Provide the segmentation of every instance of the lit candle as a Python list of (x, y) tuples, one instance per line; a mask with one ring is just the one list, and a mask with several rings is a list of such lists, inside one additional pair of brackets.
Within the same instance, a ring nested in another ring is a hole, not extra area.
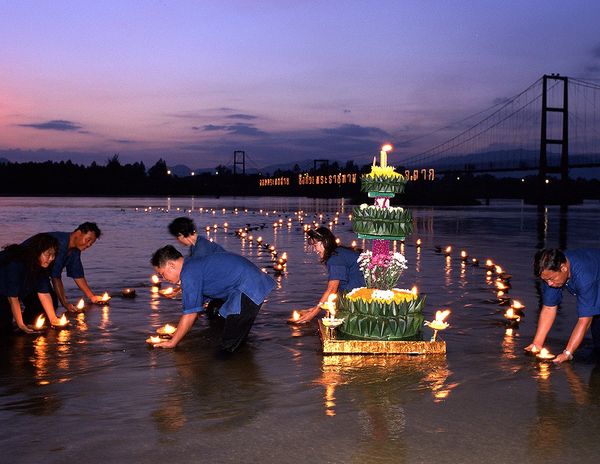
[(100, 301), (98, 302), (101, 304), (107, 304), (111, 298), (111, 296), (107, 293), (109, 292), (105, 292), (102, 297)]
[(151, 277), (151, 281), (152, 285), (158, 287), (159, 289), (161, 285), (159, 277), (156, 275), (152, 275)]
[(169, 324), (165, 324), (165, 325), (157, 329), (157, 333), (160, 335), (165, 335), (170, 336), (174, 333), (175, 333), (177, 329), (173, 326)]
[(537, 358), (544, 361), (546, 360), (550, 360), (554, 359), (555, 356), (550, 353), (546, 348), (542, 348), (540, 352), (536, 355)]
[(413, 295), (417, 295), (418, 294), (418, 290), (417, 286), (413, 286), (411, 290), (411, 293), (413, 293)]
[(506, 311), (504, 315), (507, 319), (511, 321), (518, 322), (520, 321), (520, 316), (516, 315), (513, 308), (511, 307)]
[(63, 314), (56, 324), (53, 324), (57, 327), (62, 327), (67, 325), (68, 323), (68, 321), (66, 317), (66, 314)]
[(387, 166), (387, 152), (392, 150), (392, 146), (390, 144), (386, 144), (381, 147), (380, 156), (380, 164), (382, 168), (388, 167)]
[(135, 289), (131, 288), (124, 288), (121, 293), (124, 298), (133, 298), (136, 296), (136, 292)]
[(517, 300), (513, 300), (512, 305), (510, 306), (516, 310), (521, 310), (525, 307), (522, 303)]
[(43, 315), (39, 315), (38, 318), (37, 318), (34, 326), (36, 330), (40, 330), (44, 327), (45, 323), (45, 318)]
[(419, 247), (421, 246), (422, 242), (422, 241), (420, 238), (416, 240), (416, 246)]
[(292, 319), (295, 323), (296, 322), (300, 319), (300, 312), (296, 310), (294, 310), (292, 315)]
[(445, 249), (445, 254), (448, 255), (451, 253), (452, 249), (452, 247), (451, 246), (447, 246)]
[(461, 256), (461, 260), (466, 261), (468, 259), (468, 255), (466, 251), (464, 250), (462, 250), (460, 254)]
[(83, 297), (82, 300), (81, 298), (76, 306), (76, 309), (79, 311), (83, 311), (85, 307), (85, 303)]
[(158, 336), (151, 336), (145, 340), (149, 344), (153, 345), (161, 342), (163, 340)]

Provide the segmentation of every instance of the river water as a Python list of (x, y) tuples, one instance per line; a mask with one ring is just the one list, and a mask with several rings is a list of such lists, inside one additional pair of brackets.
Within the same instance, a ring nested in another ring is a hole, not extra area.
[[(348, 217), (352, 207), (342, 201), (293, 198), (1, 198), (0, 203), (0, 244), (20, 241), (39, 231), (71, 230), (82, 221), (96, 221), (104, 232), (100, 240), (82, 255), (88, 281), (97, 293), (107, 290), (115, 296), (107, 307), (92, 306), (65, 330), (51, 329), (39, 335), (16, 334), (0, 340), (0, 414), (2, 462), (153, 462), (278, 463), (313, 462), (341, 463), (460, 462), (597, 462), (600, 427), (600, 368), (592, 361), (588, 337), (572, 363), (562, 365), (540, 364), (522, 352), (535, 331), (539, 302), (539, 286), (532, 274), (532, 258), (538, 246), (598, 247), (600, 205), (590, 202), (561, 212), (556, 206), (541, 210), (515, 202), (498, 202), (474, 208), (414, 208), (415, 231), (402, 248), (410, 264), (398, 286), (408, 289), (414, 285), (427, 294), (426, 319), (430, 320), (436, 309), (451, 308), (450, 327), (441, 336), (447, 343), (446, 357), (323, 356), (315, 324), (297, 329), (285, 323), (292, 310), (314, 305), (326, 286), (326, 270), (307, 246), (294, 212), (304, 210), (308, 220), (328, 223), (339, 212), (339, 222), (332, 229), (347, 244), (354, 239)], [(230, 251), (241, 254), (273, 274), (270, 254), (235, 236), (234, 229), (248, 225), (261, 228), (252, 233), (289, 254), (288, 267), (257, 319), (247, 344), (231, 357), (217, 354), (220, 332), (202, 318), (175, 350), (151, 349), (143, 340), (163, 323), (177, 323), (181, 302), (151, 296), (149, 286), (151, 252), (172, 240), (165, 227), (174, 218), (188, 213), (202, 230), (211, 225), (210, 237)], [(513, 276), (509, 295), (526, 305), (524, 320), (510, 331), (503, 321), (503, 308), (495, 302), (494, 280), (486, 280), (485, 268), (461, 264), (458, 254), (461, 249), (482, 260), (491, 258)], [(560, 353), (575, 322), (575, 298), (567, 296), (546, 346)], [(131, 300), (118, 297), (122, 287), (135, 287), (138, 296)], [(80, 296), (70, 279), (64, 277), (68, 295), (75, 301)], [(450, 245), (454, 248), (449, 259), (435, 249)]]

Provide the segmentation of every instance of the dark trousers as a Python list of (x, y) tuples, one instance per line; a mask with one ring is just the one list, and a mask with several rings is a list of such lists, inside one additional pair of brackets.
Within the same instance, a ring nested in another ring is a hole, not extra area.
[(258, 313), (262, 305), (257, 305), (249, 298), (244, 294), (241, 295), (241, 309), (240, 314), (230, 315), (226, 318), (222, 338), (221, 347), (224, 351), (233, 352), (242, 344), (247, 337)]
[(7, 297), (0, 295), (0, 332), (9, 332), (14, 328), (12, 323), (13, 319), (11, 307)]

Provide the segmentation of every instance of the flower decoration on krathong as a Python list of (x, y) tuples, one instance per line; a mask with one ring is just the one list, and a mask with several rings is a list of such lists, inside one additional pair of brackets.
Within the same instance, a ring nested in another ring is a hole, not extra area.
[(407, 262), (405, 257), (399, 252), (391, 252), (374, 254), (370, 251), (365, 251), (359, 257), (357, 261), (360, 269), (364, 276), (367, 287), (373, 289), (392, 290), (400, 277), (403, 271), (407, 269)]
[(372, 288), (361, 287), (354, 289), (345, 296), (351, 301), (362, 300), (369, 303), (374, 301), (381, 303), (389, 303), (393, 302), (397, 304), (414, 300), (417, 296), (415, 293), (407, 289), (399, 289), (395, 288), (390, 290), (383, 290)]

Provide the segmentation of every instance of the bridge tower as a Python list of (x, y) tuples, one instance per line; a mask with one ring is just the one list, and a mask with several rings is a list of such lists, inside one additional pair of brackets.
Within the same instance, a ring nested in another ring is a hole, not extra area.
[[(544, 201), (546, 186), (546, 177), (548, 173), (560, 173), (563, 192), (567, 192), (567, 186), (569, 178), (568, 168), (569, 164), (568, 157), (569, 133), (568, 92), (568, 77), (564, 77), (557, 74), (543, 75), (541, 127), (540, 149), (539, 172), (538, 176), (539, 186), (539, 203)], [(560, 81), (562, 84), (562, 104), (553, 101), (549, 107), (548, 98), (548, 81)], [(548, 116), (558, 114), (561, 119), (562, 133), (560, 138), (553, 138), (548, 136)], [(549, 166), (548, 161), (547, 150), (549, 145), (556, 145), (560, 146), (561, 151), (560, 166)]]
[[(233, 174), (236, 175), (237, 173), (237, 166), (240, 165), (242, 166), (242, 175), (245, 175), (245, 151), (239, 150), (235, 150), (233, 154), (234, 155), (233, 168)], [(240, 160), (238, 160), (238, 155), (240, 158)]]

